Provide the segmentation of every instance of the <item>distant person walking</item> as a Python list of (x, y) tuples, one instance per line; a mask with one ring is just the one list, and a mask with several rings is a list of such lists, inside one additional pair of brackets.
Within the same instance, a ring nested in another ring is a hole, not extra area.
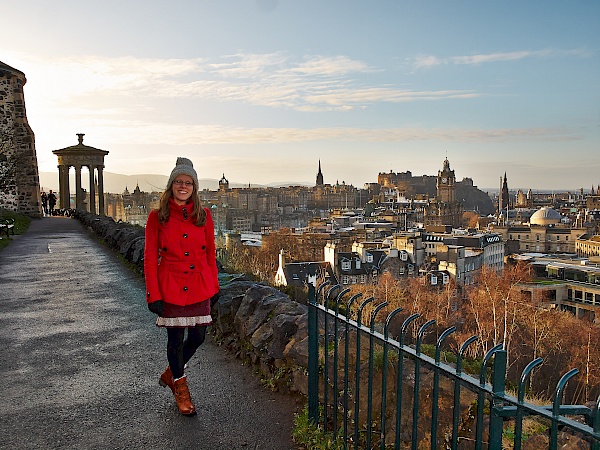
[(185, 415), (195, 415), (196, 411), (191, 399), (184, 370), (185, 365), (204, 341), (207, 327), (211, 322), (210, 308), (212, 299), (217, 301), (219, 289), (213, 221), (209, 209), (203, 207), (199, 195), (197, 174), (190, 159), (179, 157), (168, 181), (165, 192), (161, 196), (158, 209), (151, 211), (147, 220), (145, 236), (144, 266), (148, 308), (158, 316), (156, 326), (167, 328), (167, 355), (168, 365), (158, 382), (163, 386), (169, 386), (173, 392), (179, 411)]
[(47, 196), (48, 206), (48, 212), (49, 216), (54, 214), (54, 209), (57, 201), (57, 197), (56, 196), (51, 189), (49, 192)]
[(41, 199), (43, 210), (43, 214), (46, 215), (48, 214), (48, 197), (44, 190), (41, 193)]

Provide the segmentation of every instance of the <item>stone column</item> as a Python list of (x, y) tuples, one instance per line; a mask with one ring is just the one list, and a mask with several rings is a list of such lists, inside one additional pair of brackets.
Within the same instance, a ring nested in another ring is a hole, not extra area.
[(60, 208), (70, 208), (69, 201), (69, 165), (58, 165), (59, 173), (59, 192)]
[(62, 165), (58, 165), (57, 168), (58, 168), (59, 176), (59, 197), (60, 207), (63, 207), (64, 183), (64, 170)]
[(83, 200), (81, 182), (81, 166), (79, 165), (75, 165), (75, 172), (76, 194), (76, 209), (82, 209), (83, 205)]
[(103, 181), (103, 170), (104, 166), (100, 164), (97, 168), (98, 174), (98, 191), (99, 215), (103, 216), (106, 214), (104, 202)]
[(93, 214), (96, 214), (95, 183), (94, 178), (95, 166), (91, 164), (89, 166), (89, 176), (90, 180), (89, 184), (90, 188), (90, 197), (89, 212)]

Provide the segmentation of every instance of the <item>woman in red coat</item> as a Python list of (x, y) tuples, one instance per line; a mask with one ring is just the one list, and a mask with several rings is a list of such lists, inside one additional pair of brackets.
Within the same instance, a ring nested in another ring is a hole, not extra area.
[(156, 325), (167, 329), (168, 340), (167, 347), (168, 366), (158, 382), (163, 386), (169, 386), (173, 392), (179, 411), (185, 415), (194, 415), (196, 411), (191, 400), (184, 372), (185, 365), (204, 341), (207, 327), (211, 322), (210, 299), (218, 295), (219, 289), (213, 221), (209, 209), (202, 207), (199, 195), (197, 174), (190, 159), (178, 157), (176, 165), (171, 174), (165, 191), (162, 195), (158, 209), (150, 211), (146, 225), (144, 263), (148, 308), (158, 315)]

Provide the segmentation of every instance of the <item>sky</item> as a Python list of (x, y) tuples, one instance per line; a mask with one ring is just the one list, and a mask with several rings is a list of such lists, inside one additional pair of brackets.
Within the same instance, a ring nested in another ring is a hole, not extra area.
[(437, 175), (447, 157), (458, 180), (469, 176), (479, 188), (497, 188), (505, 171), (510, 189), (589, 189), (600, 184), (600, 2), (596, 0), (543, 1), (291, 0), (56, 0), (20, 0), (0, 5), (0, 61), (26, 73), (25, 98), (28, 120), (35, 134), (39, 172), (57, 172), (55, 150), (77, 144), (77, 133), (85, 133), (84, 144), (109, 151), (104, 170), (122, 174), (170, 174), (178, 155), (191, 158), (200, 178), (218, 179), (224, 174), (230, 182), (257, 184), (292, 182), (314, 183), (320, 161), (325, 183), (363, 184), (376, 181), (379, 172), (412, 172), (413, 176)]

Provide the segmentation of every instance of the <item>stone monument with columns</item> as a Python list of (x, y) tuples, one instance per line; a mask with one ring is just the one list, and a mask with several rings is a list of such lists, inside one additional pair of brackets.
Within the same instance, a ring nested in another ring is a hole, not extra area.
[[(81, 184), (81, 171), (82, 167), (88, 167), (89, 171), (89, 183), (90, 189), (89, 212), (94, 214), (105, 215), (103, 184), (104, 157), (110, 152), (89, 146), (83, 144), (83, 133), (77, 134), (79, 143), (76, 145), (53, 151), (58, 158), (60, 202), (60, 208), (70, 208), (70, 200), (69, 173), (70, 167), (75, 167), (76, 201), (75, 209), (82, 209), (84, 202), (84, 196)], [(96, 190), (95, 175), (97, 171), (98, 203), (98, 208), (96, 208)]]

